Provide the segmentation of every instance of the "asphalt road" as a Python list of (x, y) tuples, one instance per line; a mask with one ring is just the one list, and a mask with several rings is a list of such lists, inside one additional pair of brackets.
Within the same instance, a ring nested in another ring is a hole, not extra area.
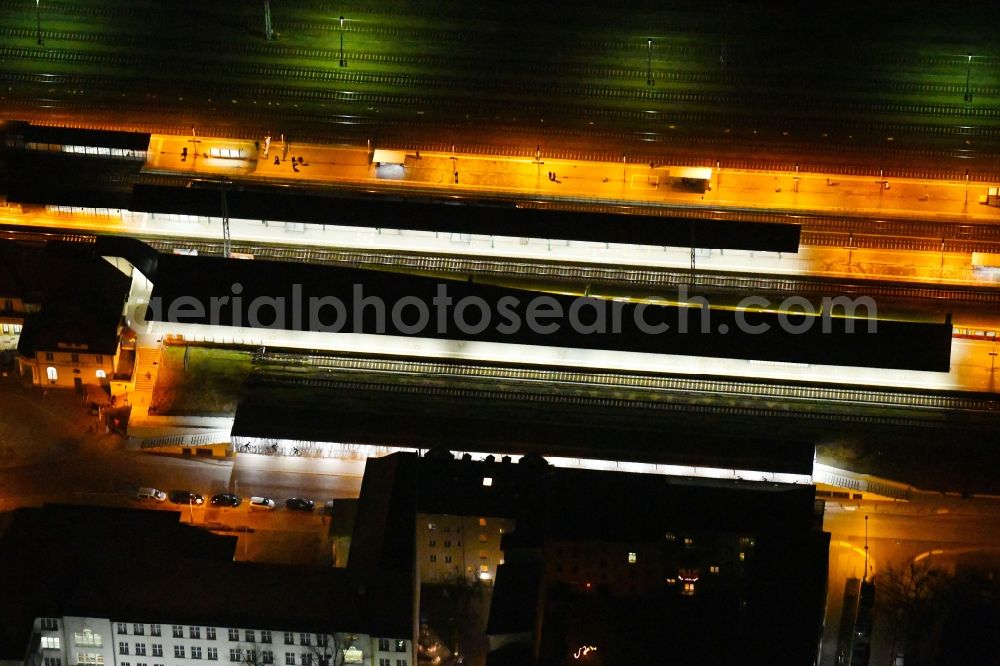
[[(862, 578), (865, 570), (865, 541), (867, 521), (869, 576), (876, 576), (876, 609), (879, 604), (878, 572), (889, 566), (904, 565), (916, 559), (947, 569), (959, 558), (974, 552), (1000, 564), (1000, 499), (964, 499), (955, 495), (922, 493), (905, 503), (879, 502), (828, 502), (823, 526), (831, 535), (827, 614), (820, 662), (822, 666), (837, 666), (837, 645), (845, 583), (848, 578)], [(891, 664), (892, 638), (877, 618), (873, 632), (871, 664)]]
[[(315, 564), (330, 563), (326, 518), (321, 510), (306, 515), (286, 510), (282, 502), (291, 496), (313, 499), (320, 510), (328, 499), (358, 496), (364, 464), (327, 461), (287, 460), (244, 454), (234, 459), (196, 459), (125, 451), (124, 441), (115, 435), (97, 432), (95, 420), (70, 390), (43, 392), (22, 387), (9, 376), (0, 381), (0, 510), (58, 502), (179, 511), (183, 520), (240, 536), (238, 557), (263, 561), (284, 561)], [(242, 507), (231, 509), (177, 506), (170, 503), (140, 502), (133, 497), (140, 486), (151, 486), (162, 490), (189, 489), (207, 496), (224, 491), (235, 492), (245, 498)], [(246, 500), (254, 494), (274, 498), (279, 507), (273, 512), (249, 511)]]

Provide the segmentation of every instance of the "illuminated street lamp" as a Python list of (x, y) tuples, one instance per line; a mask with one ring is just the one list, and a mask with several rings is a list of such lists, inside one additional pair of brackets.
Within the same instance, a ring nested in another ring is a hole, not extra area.
[(863, 581), (867, 580), (868, 572), (869, 551), (868, 540), (868, 522), (869, 516), (865, 514), (864, 518), (865, 522), (865, 544), (864, 548), (865, 560), (865, 569), (863, 577)]
[(340, 23), (340, 59), (339, 63), (341, 67), (346, 67), (347, 63), (344, 54), (344, 23), (345, 19), (342, 15), (339, 19)]
[(967, 70), (967, 75), (965, 95), (964, 99), (968, 102), (972, 102), (972, 97), (970, 89), (971, 65), (973, 55), (968, 53)]
[(41, 32), (40, 17), (40, 0), (36, 0), (36, 12), (37, 34), (37, 45), (43, 45), (44, 43)]
[(648, 41), (647, 72), (647, 85), (654, 85), (654, 83), (651, 72), (651, 57), (652, 41), (650, 38)]

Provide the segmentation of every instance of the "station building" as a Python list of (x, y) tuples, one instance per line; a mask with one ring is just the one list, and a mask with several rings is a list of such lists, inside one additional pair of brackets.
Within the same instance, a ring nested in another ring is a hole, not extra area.
[(83, 389), (86, 385), (103, 387), (113, 395), (125, 393), (134, 381), (135, 336), (122, 316), (132, 285), (132, 279), (95, 252), (95, 244), (50, 242), (43, 247), (9, 241), (0, 241), (0, 303), (5, 304), (1, 315), (11, 346), (16, 345), (18, 372), (25, 380), (42, 387)]

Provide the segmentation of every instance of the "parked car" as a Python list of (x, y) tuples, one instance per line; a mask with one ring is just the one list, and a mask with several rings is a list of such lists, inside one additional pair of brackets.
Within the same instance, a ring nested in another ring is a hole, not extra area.
[(288, 510), (308, 512), (313, 511), (315, 505), (313, 501), (311, 500), (300, 498), (291, 498), (286, 500), (285, 505)]
[(275, 509), (275, 503), (273, 499), (265, 497), (253, 496), (250, 500), (250, 510), (266, 510), (271, 511)]
[(167, 497), (166, 493), (154, 488), (144, 487), (139, 489), (136, 496), (137, 500), (148, 501), (162, 502), (166, 501)]
[(204, 502), (204, 498), (202, 494), (187, 490), (174, 490), (170, 492), (170, 501), (175, 504), (182, 505), (188, 505), (192, 504), (197, 505), (202, 505)]
[(219, 507), (237, 507), (241, 505), (242, 499), (237, 495), (230, 493), (221, 493), (213, 496), (211, 500), (211, 505)]

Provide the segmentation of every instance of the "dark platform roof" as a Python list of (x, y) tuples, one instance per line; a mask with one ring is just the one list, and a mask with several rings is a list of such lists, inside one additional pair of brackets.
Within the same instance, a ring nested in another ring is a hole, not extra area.
[(234, 563), (236, 537), (221, 537), (180, 523), (178, 512), (49, 506), (14, 511), (8, 518), (9, 527), (0, 538), (0, 608), (0, 658), (22, 659), (34, 617), (70, 615), (93, 616), (141, 622), (174, 623), (323, 632), (346, 631), (408, 639), (411, 631), (410, 578), (389, 573), (371, 581), (337, 569)]
[(7, 121), (0, 124), (0, 134), (6, 135), (8, 141), (32, 142), (49, 144), (115, 148), (138, 151), (149, 150), (150, 133), (86, 129), (37, 125), (22, 121)]
[[(559, 211), (497, 206), (450, 205), (385, 197), (373, 198), (334, 197), (296, 188), (229, 185), (226, 190), (228, 213), (232, 218), (291, 221), (319, 224), (517, 237), (526, 237), (661, 246), (736, 249), (793, 253), (798, 251), (800, 226), (795, 224), (776, 224), (651, 216)], [(221, 189), (219, 183), (205, 182), (189, 188), (138, 184), (133, 191), (130, 210), (221, 217)]]
[(143, 165), (142, 161), (121, 162), (93, 156), (52, 152), (36, 152), (16, 153), (16, 159), (11, 158), (11, 153), (0, 153), (0, 160), (9, 162), (7, 169), (0, 169), (0, 190), (5, 193), (8, 201), (29, 204), (121, 209), (127, 208), (130, 200), (132, 183)]
[(607, 410), (600, 412), (605, 418), (580, 419), (579, 407), (550, 405), (543, 415), (521, 412), (519, 419), (508, 416), (522, 405), (513, 400), (503, 409), (469, 399), (452, 398), (447, 414), (440, 412), (436, 398), (418, 393), (395, 394), (353, 386), (339, 391), (312, 388), (307, 405), (296, 393), (268, 391), (266, 386), (251, 385), (236, 411), (232, 434), (236, 436), (334, 442), (429, 449), (435, 446), (496, 453), (553, 455), (804, 474), (811, 474), (815, 446), (807, 439), (768, 438), (680, 431), (669, 412)]
[[(61, 344), (73, 345), (71, 351), (112, 355), (116, 352), (122, 311), (131, 286), (131, 280), (97, 253), (95, 244), (50, 242), (42, 249), (35, 249), (30, 253), (34, 258), (29, 279), (40, 279), (42, 295), (40, 311), (26, 318), (18, 347), (19, 353), (31, 358), (39, 351), (56, 351)], [(0, 240), (0, 248), (10, 244), (17, 245), (11, 241)]]
[[(790, 363), (834, 365), (947, 372), (950, 368), (951, 324), (879, 320), (872, 331), (866, 320), (785, 314), (611, 302), (481, 284), (355, 268), (268, 261), (227, 260), (223, 258), (162, 255), (154, 282), (153, 300), (163, 305), (157, 319), (165, 319), (171, 303), (194, 296), (204, 304), (202, 316), (185, 316), (180, 323), (234, 325), (231, 301), (233, 284), (240, 284), (242, 309), (236, 321), (249, 322), (249, 305), (257, 298), (278, 299), (288, 304), (280, 321), (262, 321), (261, 326), (289, 330), (308, 328), (307, 304), (310, 297), (336, 297), (346, 308), (343, 331), (444, 339), (629, 352), (724, 358)], [(504, 329), (501, 303), (517, 302), (511, 309), (524, 324), (529, 306), (538, 298), (557, 303), (563, 313), (571, 313), (574, 301), (585, 300), (590, 304), (581, 310), (581, 321), (591, 323), (594, 311), (603, 311), (605, 323), (620, 308), (620, 332), (609, 322), (605, 332), (575, 331), (566, 318), (554, 333), (524, 325)], [(440, 331), (433, 316), (439, 285), (444, 285), (454, 304), (467, 297), (486, 301), (492, 314), (491, 324), (479, 333), (464, 332), (453, 324)], [(363, 317), (354, 318), (361, 301), (354, 297), (359, 284), (365, 297), (378, 297), (390, 313), (394, 304), (419, 299), (432, 315), (419, 335), (394, 326), (390, 316), (382, 332), (376, 328), (375, 308), (363, 308)], [(224, 305), (214, 323), (208, 305), (214, 297)], [(642, 331), (637, 321), (669, 328), (654, 334)]]

